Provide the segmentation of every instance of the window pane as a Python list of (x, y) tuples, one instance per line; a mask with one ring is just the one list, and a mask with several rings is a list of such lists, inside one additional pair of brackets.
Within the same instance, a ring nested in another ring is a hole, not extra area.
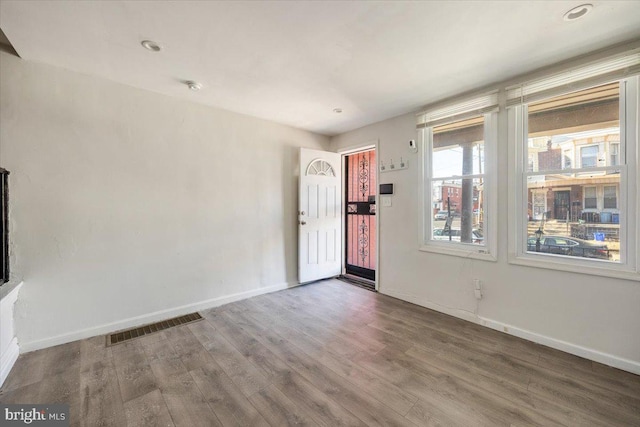
[(616, 166), (620, 164), (619, 151), (619, 143), (611, 143), (610, 146), (610, 166)]
[(617, 209), (617, 188), (614, 186), (604, 186), (604, 209)]
[(433, 219), (432, 240), (470, 243), (484, 245), (484, 235), (483, 231), (485, 218), (483, 206), (485, 197), (483, 180), (482, 178), (470, 179), (433, 181), (432, 185)]
[(459, 176), (484, 173), (484, 117), (480, 116), (474, 118), (439, 126), (433, 128), (432, 177), (438, 177)]
[[(620, 171), (609, 172), (575, 174), (569, 173), (546, 175), (536, 175), (527, 177), (529, 216), (527, 235), (527, 251), (560, 256), (608, 260), (612, 262), (620, 262), (620, 213), (602, 210), (616, 199), (620, 184)], [(543, 232), (539, 244), (536, 235), (537, 229)]]
[(584, 190), (584, 208), (587, 209), (596, 209), (597, 207), (597, 191), (596, 187), (585, 187)]
[[(613, 142), (619, 142), (619, 83), (613, 83), (533, 103), (528, 106), (528, 120), (527, 169), (533, 172), (555, 170), (566, 168), (578, 168), (606, 166), (605, 146)], [(571, 165), (571, 158), (566, 155), (572, 148), (576, 148), (576, 164)]]
[(597, 167), (598, 163), (598, 157), (599, 149), (597, 145), (594, 146), (583, 147), (579, 150), (581, 150), (581, 167)]

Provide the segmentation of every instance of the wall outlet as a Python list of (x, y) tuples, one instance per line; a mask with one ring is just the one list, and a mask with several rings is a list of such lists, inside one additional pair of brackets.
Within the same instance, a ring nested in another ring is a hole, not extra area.
[(479, 279), (475, 279), (473, 280), (474, 288), (474, 294), (477, 300), (478, 298), (478, 300), (482, 299), (482, 281)]

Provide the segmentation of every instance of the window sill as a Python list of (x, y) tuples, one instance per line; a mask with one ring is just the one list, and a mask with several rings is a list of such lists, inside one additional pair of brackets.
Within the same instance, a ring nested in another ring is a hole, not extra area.
[(492, 254), (485, 246), (481, 248), (468, 246), (464, 244), (441, 244), (434, 243), (430, 244), (422, 244), (419, 248), (420, 251), (460, 257), (463, 258), (470, 258), (484, 261), (497, 262), (497, 257)]
[(640, 281), (640, 273), (636, 271), (604, 262), (592, 261), (598, 265), (590, 265), (583, 263), (568, 262), (560, 258), (552, 257), (541, 259), (534, 255), (533, 256), (509, 254), (509, 264), (546, 269), (590, 275), (602, 276), (612, 278), (636, 281)]

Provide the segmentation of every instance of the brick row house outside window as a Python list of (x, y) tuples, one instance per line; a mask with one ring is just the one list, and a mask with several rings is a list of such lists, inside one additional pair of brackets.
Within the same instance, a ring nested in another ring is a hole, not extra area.
[[(619, 218), (618, 204), (619, 184), (619, 173), (573, 173), (568, 175), (562, 175), (562, 179), (541, 181), (540, 189), (531, 184), (529, 190), (530, 218), (534, 220), (567, 220), (571, 222), (583, 221), (594, 223), (617, 223)], [(574, 167), (585, 168), (603, 166), (617, 166), (619, 159), (619, 132), (609, 133), (600, 131), (596, 132), (586, 132), (572, 139), (556, 143), (544, 138), (531, 138), (530, 143), (530, 166), (539, 170), (547, 170), (570, 169)]]
[(614, 82), (528, 104), (528, 137), (525, 142), (527, 157), (527, 176), (528, 236), (534, 235), (537, 230), (542, 230), (546, 236), (567, 236), (592, 241), (606, 241), (612, 255), (611, 259), (617, 262), (620, 258), (619, 250), (621, 217), (620, 192), (621, 175), (620, 92), (620, 82)]

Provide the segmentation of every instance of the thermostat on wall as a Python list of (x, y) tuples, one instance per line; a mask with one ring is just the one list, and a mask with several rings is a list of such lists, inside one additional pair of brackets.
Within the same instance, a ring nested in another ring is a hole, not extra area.
[(393, 194), (393, 184), (391, 183), (389, 184), (380, 184), (379, 189), (379, 194)]

